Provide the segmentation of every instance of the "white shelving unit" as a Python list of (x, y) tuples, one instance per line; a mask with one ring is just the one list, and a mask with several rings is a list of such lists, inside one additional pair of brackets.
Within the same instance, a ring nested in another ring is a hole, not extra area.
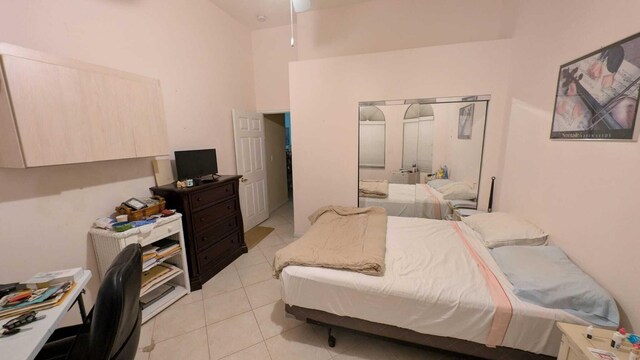
[(163, 281), (151, 287), (147, 292), (152, 290), (163, 284), (167, 283), (174, 286), (173, 290), (146, 308), (142, 310), (142, 323), (146, 322), (171, 304), (190, 292), (190, 285), (188, 277), (187, 262), (181, 218), (181, 214), (177, 213), (171, 216), (159, 219), (155, 224), (128, 230), (120, 233), (108, 230), (92, 228), (89, 232), (93, 242), (100, 278), (102, 279), (112, 262), (120, 251), (129, 244), (138, 243), (143, 247), (166, 238), (179, 242), (181, 249), (179, 253), (169, 257), (163, 262), (179, 268), (177, 272)]

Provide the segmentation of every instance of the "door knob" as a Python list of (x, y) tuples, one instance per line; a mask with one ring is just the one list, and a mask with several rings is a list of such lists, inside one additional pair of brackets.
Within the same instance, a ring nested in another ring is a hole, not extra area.
[(245, 178), (241, 178), (240, 181), (242, 182), (246, 182), (249, 180)]

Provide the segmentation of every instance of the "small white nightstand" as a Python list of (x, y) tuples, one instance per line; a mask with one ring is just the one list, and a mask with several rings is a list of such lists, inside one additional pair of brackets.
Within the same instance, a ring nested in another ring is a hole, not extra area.
[(604, 329), (593, 328), (593, 338), (589, 340), (586, 336), (586, 326), (563, 323), (557, 323), (558, 328), (561, 330), (562, 334), (561, 344), (558, 356), (558, 360), (588, 360), (596, 358), (589, 352), (588, 348), (593, 348), (612, 352), (617, 356), (619, 360), (628, 360), (630, 349), (630, 343), (625, 341), (623, 347), (619, 350), (611, 348), (610, 344), (613, 331)]

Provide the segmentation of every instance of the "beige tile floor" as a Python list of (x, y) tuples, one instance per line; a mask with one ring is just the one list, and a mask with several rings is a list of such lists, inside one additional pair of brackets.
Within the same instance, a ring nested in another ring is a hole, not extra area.
[(293, 216), (292, 203), (287, 203), (277, 210), (262, 225), (276, 228), (257, 247), (243, 255), (205, 284), (202, 289), (191, 293), (142, 326), (142, 331), (136, 360), (190, 359), (233, 360), (379, 360), (455, 359), (448, 355), (339, 330), (333, 331), (338, 341), (334, 348), (327, 347), (327, 329), (285, 317), (280, 282), (272, 278), (271, 264), (276, 251), (294, 240), (292, 220)]

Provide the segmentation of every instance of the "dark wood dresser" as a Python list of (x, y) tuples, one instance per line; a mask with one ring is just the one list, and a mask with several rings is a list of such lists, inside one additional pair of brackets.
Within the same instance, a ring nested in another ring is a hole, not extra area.
[(166, 208), (174, 209), (183, 214), (182, 220), (183, 224), (188, 263), (189, 277), (192, 291), (200, 289), (203, 284), (241, 255), (248, 251), (244, 239), (243, 226), (238, 189), (240, 176), (223, 175), (217, 181), (207, 183), (184, 189), (179, 189), (173, 184), (150, 188), (155, 195), (159, 195), (165, 198), (167, 203)]

